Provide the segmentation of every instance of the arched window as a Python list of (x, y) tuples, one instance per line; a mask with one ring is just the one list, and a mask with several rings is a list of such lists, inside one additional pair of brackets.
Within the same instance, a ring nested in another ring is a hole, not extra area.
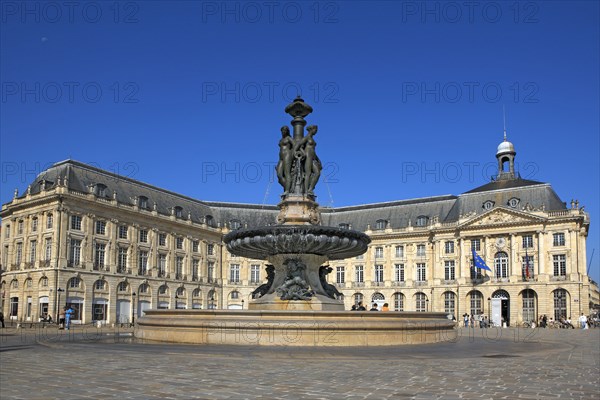
[(483, 296), (481, 292), (477, 291), (471, 291), (469, 295), (470, 297), (470, 314), (473, 315), (479, 315), (483, 313), (483, 306), (482, 308), (483, 300)]
[(118, 284), (117, 291), (120, 292), (126, 292), (129, 290), (129, 286), (127, 282), (123, 281)]
[(427, 310), (427, 297), (424, 293), (420, 292), (419, 292), (415, 294), (416, 310), (418, 312), (426, 312)]
[(364, 298), (363, 294), (361, 293), (355, 293), (353, 296), (354, 304), (357, 305), (362, 302), (363, 302)]
[(394, 310), (397, 311), (404, 311), (405, 298), (404, 294), (398, 292), (393, 295), (394, 301)]
[(97, 280), (96, 280), (94, 284), (94, 289), (98, 291), (102, 291), (106, 289), (107, 285), (107, 283), (105, 280), (101, 279)]
[(535, 305), (536, 307), (536, 294), (534, 290), (530, 289), (525, 289), (522, 293), (522, 309), (523, 321), (530, 322), (535, 321), (537, 316)]
[(385, 296), (383, 294), (379, 293), (374, 293), (372, 296), (372, 301), (375, 302), (379, 301), (383, 301), (385, 300)]
[(230, 299), (234, 300), (239, 299), (240, 295), (241, 294), (237, 291), (232, 291), (230, 294)]
[(176, 291), (176, 294), (178, 297), (185, 296), (185, 288), (183, 287), (178, 287)]
[(554, 318), (556, 322), (561, 318), (565, 318), (569, 315), (567, 307), (567, 300), (568, 292), (564, 289), (557, 289), (553, 291), (554, 309)]
[(164, 295), (167, 294), (168, 290), (168, 286), (165, 284), (160, 286), (158, 292), (160, 295)]
[(43, 288), (44, 287), (48, 287), (48, 278), (44, 276), (40, 280), (39, 286)]
[(455, 317), (455, 301), (456, 297), (454, 293), (449, 291), (444, 293), (444, 311), (446, 314), (450, 314)]
[(70, 278), (67, 284), (68, 288), (76, 289), (81, 287), (81, 282), (80, 278), (76, 277)]
[(147, 294), (149, 291), (149, 285), (145, 283), (144, 283), (140, 285), (138, 290), (139, 294)]
[(192, 293), (192, 297), (196, 298), (200, 298), (201, 296), (201, 290), (198, 288), (196, 288)]
[(494, 259), (495, 270), (495, 274), (496, 278), (508, 278), (508, 254), (504, 252), (497, 252)]

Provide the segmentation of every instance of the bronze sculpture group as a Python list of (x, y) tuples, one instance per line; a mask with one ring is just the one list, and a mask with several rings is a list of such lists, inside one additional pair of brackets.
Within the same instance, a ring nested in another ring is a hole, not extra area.
[(321, 162), (316, 153), (316, 142), (313, 138), (318, 129), (316, 125), (311, 125), (307, 127), (307, 135), (298, 139), (290, 137), (290, 130), (286, 125), (281, 128), (282, 137), (279, 143), (280, 150), (279, 155), (279, 160), (276, 169), (278, 180), (284, 189), (283, 197), (292, 194), (314, 196), (314, 189), (320, 176), (322, 168)]

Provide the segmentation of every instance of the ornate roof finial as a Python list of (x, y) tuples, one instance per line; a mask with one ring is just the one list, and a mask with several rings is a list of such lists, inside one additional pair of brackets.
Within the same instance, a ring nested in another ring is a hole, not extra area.
[(504, 141), (507, 141), (506, 124), (505, 111), (505, 107), (503, 104), (503, 115), (504, 137)]

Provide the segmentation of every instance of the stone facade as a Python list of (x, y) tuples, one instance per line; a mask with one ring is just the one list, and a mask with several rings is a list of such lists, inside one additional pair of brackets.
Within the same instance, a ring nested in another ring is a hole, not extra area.
[[(75, 322), (128, 323), (149, 308), (248, 308), (251, 292), (266, 280), (265, 262), (233, 256), (226, 251), (221, 238), (233, 229), (276, 224), (278, 209), (273, 206), (202, 202), (70, 160), (55, 164), (36, 178), (22, 195), (3, 205), (0, 247), (2, 308), (7, 320), (36, 321), (47, 312), (56, 320), (57, 310), (68, 303), (77, 310)], [(590, 285), (586, 270), (586, 241), (590, 216), (574, 201), (568, 209), (548, 184), (520, 179), (509, 169), (492, 182), (457, 196), (444, 196), (321, 210), (322, 225), (348, 228), (365, 232), (373, 239), (366, 254), (355, 258), (328, 262), (334, 271), (327, 277), (343, 294), (347, 310), (355, 301), (388, 303), (391, 310), (447, 312), (459, 318), (465, 313), (490, 315), (498, 311), (509, 325), (519, 324), (543, 314), (555, 317), (566, 315), (575, 319), (581, 313), (589, 314)], [(473, 248), (493, 272), (472, 268)], [(499, 147), (499, 169), (504, 161)]]

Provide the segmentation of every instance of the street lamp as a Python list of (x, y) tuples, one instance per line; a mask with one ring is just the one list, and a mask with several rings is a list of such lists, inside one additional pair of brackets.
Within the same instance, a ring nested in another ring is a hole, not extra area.
[(132, 326), (134, 326), (135, 322), (135, 318), (136, 306), (135, 301), (136, 297), (136, 293), (134, 291), (132, 294), (133, 301), (132, 302), (133, 311), (132, 314)]
[(58, 288), (57, 291), (58, 295), (56, 311), (55, 315), (57, 324), (61, 323), (60, 322), (60, 318), (58, 318), (60, 305), (60, 300), (61, 294), (64, 290), (62, 288)]

